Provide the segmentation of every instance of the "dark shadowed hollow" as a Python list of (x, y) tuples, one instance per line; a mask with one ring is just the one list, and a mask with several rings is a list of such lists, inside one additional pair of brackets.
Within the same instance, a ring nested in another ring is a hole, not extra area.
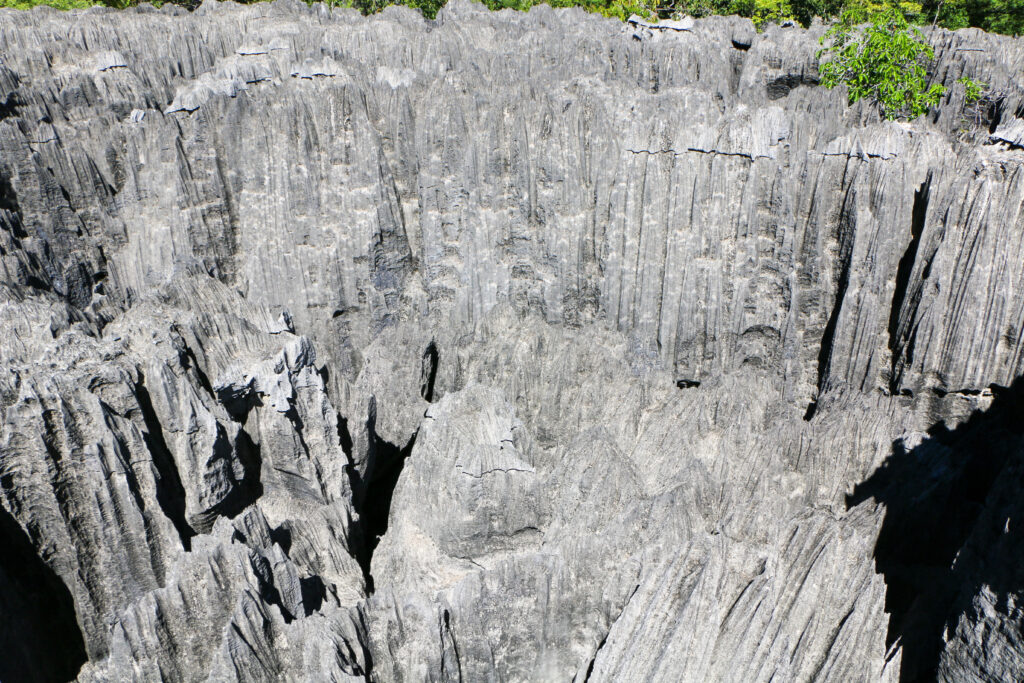
[(907, 452), (897, 441), (890, 457), (870, 478), (858, 485), (847, 501), (851, 507), (871, 498), (885, 504), (886, 514), (875, 550), (876, 565), (887, 581), (886, 610), (891, 615), (886, 643), (900, 642), (903, 651), (900, 683), (919, 683), (936, 679), (945, 635), (955, 632), (959, 619), (973, 609), (971, 599), (985, 586), (1003, 601), (1024, 587), (1024, 501), (1019, 494), (1024, 488), (1024, 378), (1018, 378), (1010, 387), (990, 386), (995, 399), (987, 409), (974, 412), (969, 419), (950, 431), (942, 421), (928, 430), (927, 438)]
[(84, 643), (76, 618), (73, 600), (68, 590), (52, 569), (38, 556), (31, 541), (8, 512), (0, 507), (0, 615), (0, 681), (53, 682), (72, 680), (86, 659)]

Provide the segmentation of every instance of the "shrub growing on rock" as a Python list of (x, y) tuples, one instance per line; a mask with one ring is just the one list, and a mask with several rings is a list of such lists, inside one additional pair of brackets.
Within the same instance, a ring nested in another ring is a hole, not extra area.
[(822, 44), (829, 44), (817, 53), (830, 58), (819, 67), (821, 82), (826, 88), (847, 85), (850, 105), (866, 97), (877, 103), (886, 119), (917, 118), (935, 106), (947, 90), (940, 84), (928, 85), (927, 63), (934, 58), (934, 51), (926, 42), (920, 30), (909, 25), (902, 12), (891, 7), (875, 14), (867, 25), (855, 25), (864, 17), (861, 12), (846, 10), (840, 19), (822, 38)]

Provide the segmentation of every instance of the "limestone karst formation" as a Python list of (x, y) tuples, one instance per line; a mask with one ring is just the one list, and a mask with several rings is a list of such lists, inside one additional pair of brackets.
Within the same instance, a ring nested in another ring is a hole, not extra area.
[[(872, 107), (816, 85), (820, 27), (755, 30), (747, 19), (710, 18), (664, 30), (569, 10), (491, 13), (465, 0), (454, 0), (432, 21), (395, 7), (373, 17), (281, 0), (270, 4), (206, 3), (197, 9), (0, 12), (0, 681), (171, 681), (1015, 681), (1024, 679), (1024, 92), (1024, 40), (967, 30), (927, 32), (936, 52), (935, 79), (951, 88), (936, 112), (913, 123), (883, 122)], [(966, 109), (959, 77), (981, 79), (998, 96)]]

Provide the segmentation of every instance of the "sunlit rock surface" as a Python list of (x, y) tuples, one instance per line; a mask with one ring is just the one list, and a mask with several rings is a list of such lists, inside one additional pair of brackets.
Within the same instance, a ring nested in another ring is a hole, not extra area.
[[(929, 33), (948, 94), (934, 114), (911, 124), (880, 121), (875, 110), (817, 86), (818, 28), (756, 31), (746, 19), (716, 18), (661, 27), (542, 7), (521, 15), (454, 1), (432, 22), (397, 7), (373, 17), (280, 1), (267, 5), (205, 4), (199, 9), (0, 12), (0, 680), (746, 681), (1019, 680), (1024, 674), (1024, 452), (1024, 137), (1024, 41), (971, 31)], [(960, 76), (985, 81), (997, 96), (965, 111)]]

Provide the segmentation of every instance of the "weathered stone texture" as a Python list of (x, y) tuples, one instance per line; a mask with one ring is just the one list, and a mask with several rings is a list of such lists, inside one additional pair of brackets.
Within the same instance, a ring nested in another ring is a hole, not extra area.
[[(975, 31), (931, 31), (936, 77), (951, 89), (935, 113), (913, 123), (882, 122), (873, 108), (817, 86), (818, 27), (754, 29), (746, 19), (713, 18), (663, 27), (609, 20), (574, 9), (495, 13), (455, 0), (432, 22), (405, 8), (372, 17), (279, 0), (271, 4), (206, 3), (198, 10), (0, 11), (0, 644), (0, 680), (431, 680), (781, 681), (1018, 680), (1024, 673), (1020, 488), (1024, 480), (1024, 41)], [(965, 111), (961, 75), (985, 81), (997, 96)]]

